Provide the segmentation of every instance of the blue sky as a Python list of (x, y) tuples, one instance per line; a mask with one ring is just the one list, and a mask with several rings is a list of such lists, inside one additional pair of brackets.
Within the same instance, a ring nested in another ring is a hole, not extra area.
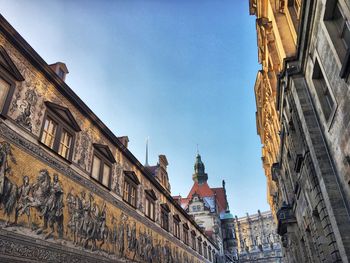
[(173, 195), (187, 195), (192, 185), (192, 176), (197, 144), (209, 177), (208, 183), (213, 187), (221, 185), (221, 181), (225, 179), (231, 212), (235, 215), (242, 216), (247, 212), (254, 213), (258, 210), (267, 210), (266, 193), (266, 182), (261, 163), (261, 147), (255, 124), (255, 103), (253, 90), (256, 74), (260, 67), (257, 62), (255, 19), (249, 15), (248, 0), (212, 1), (195, 0), (191, 1), (179, 0), (80, 1), (0, 0), (0, 12), (44, 59), (49, 64), (59, 61), (65, 62), (70, 72), (66, 80), (68, 84), (106, 124), (117, 136), (128, 135), (130, 140), (129, 149), (143, 164), (145, 159), (145, 138), (149, 136), (149, 148), (150, 164), (156, 164), (159, 154), (166, 154), (169, 164), (168, 169)]

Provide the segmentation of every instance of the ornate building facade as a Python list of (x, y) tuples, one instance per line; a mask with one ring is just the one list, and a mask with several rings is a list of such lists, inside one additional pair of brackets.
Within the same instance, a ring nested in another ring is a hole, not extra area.
[[(202, 229), (170, 195), (170, 186), (165, 175), (167, 162), (165, 156), (160, 157), (159, 178), (155, 178), (153, 174), (139, 162), (127, 148), (128, 138), (115, 136), (106, 126), (81, 100), (64, 81), (68, 70), (64, 63), (48, 65), (0, 14), (0, 216), (0, 262), (168, 262), (218, 262), (219, 246), (209, 238)], [(197, 238), (192, 244), (191, 234)], [(201, 250), (193, 249), (201, 245)]]
[(263, 145), (262, 158), (268, 185), (268, 199), (274, 216), (278, 224), (278, 232), (282, 238), (284, 260), (290, 262), (349, 262), (350, 256), (350, 149), (349, 108), (350, 102), (349, 91), (350, 53), (350, 1), (340, 0), (315, 0), (311, 1), (293, 0), (249, 0), (250, 14), (257, 16), (256, 25), (258, 44), (259, 61), (262, 65), (262, 70), (258, 72), (255, 88), (257, 111), (257, 128)]
[[(192, 177), (194, 183), (187, 197), (175, 196), (174, 198), (188, 214), (192, 216), (196, 222), (204, 231), (218, 246), (220, 251), (221, 259), (224, 262), (234, 262), (236, 259), (236, 246), (234, 228), (234, 219), (230, 212), (226, 194), (225, 181), (222, 182), (222, 187), (214, 188), (209, 187), (207, 181), (209, 176), (205, 172), (205, 166), (201, 159), (201, 155), (197, 154), (194, 166), (194, 173)], [(199, 243), (197, 247), (201, 249)], [(194, 235), (190, 238), (194, 239)]]
[(250, 215), (247, 213), (246, 217), (235, 218), (235, 229), (237, 242), (238, 256), (238, 262), (252, 262), (256, 261), (259, 262), (272, 263), (283, 262), (282, 257), (282, 250), (279, 236), (277, 233), (277, 226), (270, 211), (260, 213), (259, 209), (257, 214)]

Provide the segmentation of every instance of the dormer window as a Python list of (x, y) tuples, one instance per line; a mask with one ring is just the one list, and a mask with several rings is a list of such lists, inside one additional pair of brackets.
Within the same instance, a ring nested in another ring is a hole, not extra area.
[(81, 131), (79, 127), (74, 118), (68, 109), (59, 105), (55, 104), (51, 102), (45, 102), (47, 109), (40, 137), (40, 141), (49, 148), (57, 153), (62, 157), (68, 160), (71, 160), (73, 145), (75, 136), (75, 132)]
[(56, 62), (56, 63), (49, 65), (52, 70), (64, 81), (65, 81), (66, 76), (69, 72), (67, 67), (65, 63), (60, 62)]

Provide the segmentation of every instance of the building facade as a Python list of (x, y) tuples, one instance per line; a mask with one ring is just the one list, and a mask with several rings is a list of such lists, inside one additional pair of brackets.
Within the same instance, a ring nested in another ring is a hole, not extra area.
[(311, 1), (293, 0), (289, 1), (279, 0), (250, 0), (250, 14), (257, 16), (256, 25), (258, 40), (259, 61), (262, 65), (262, 70), (258, 72), (255, 88), (257, 108), (257, 127), (263, 146), (262, 156), (268, 187), (268, 199), (274, 216), (278, 223), (278, 232), (282, 239), (284, 259), (289, 262), (349, 262), (350, 256), (350, 160), (349, 156), (350, 143), (349, 124), (350, 112), (349, 108), (350, 32), (349, 20), (350, 16), (350, 1), (340, 0), (315, 0)]
[(194, 166), (194, 173), (192, 177), (194, 183), (187, 197), (175, 196), (174, 198), (188, 214), (192, 216), (196, 222), (211, 239), (216, 243), (219, 248), (222, 262), (234, 262), (236, 259), (236, 246), (234, 228), (234, 219), (229, 210), (226, 193), (225, 182), (222, 182), (222, 187), (214, 188), (209, 187), (207, 181), (209, 176), (205, 172), (205, 166), (201, 159), (201, 155), (197, 154)]
[[(202, 229), (170, 195), (170, 186), (167, 181), (156, 179), (153, 174), (138, 161), (128, 149), (128, 138), (115, 136), (106, 126), (81, 100), (64, 81), (68, 70), (64, 63), (48, 65), (0, 14), (0, 216), (0, 262), (168, 262), (218, 262), (219, 248), (205, 233)], [(161, 156), (160, 170), (168, 164), (165, 156)], [(190, 238), (192, 234), (196, 237), (194, 244)], [(193, 249), (197, 246), (201, 246), (201, 250)]]
[(277, 226), (270, 211), (260, 213), (259, 209), (257, 214), (249, 215), (247, 212), (247, 215), (239, 218), (235, 217), (235, 230), (237, 242), (238, 258), (238, 262), (261, 262), (272, 263), (283, 262), (282, 257), (282, 249), (279, 236), (277, 233)]

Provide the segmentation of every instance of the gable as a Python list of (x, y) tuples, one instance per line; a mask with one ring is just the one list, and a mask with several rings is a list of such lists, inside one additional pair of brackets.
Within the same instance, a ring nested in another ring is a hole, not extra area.
[(161, 206), (165, 211), (170, 212), (170, 208), (167, 203), (163, 203), (162, 205), (161, 203)]
[(114, 157), (112, 153), (107, 145), (98, 144), (94, 143), (93, 145), (96, 150), (100, 153), (112, 163), (115, 163), (116, 162)]
[(54, 113), (63, 120), (72, 128), (77, 132), (81, 131), (80, 127), (73, 116), (69, 109), (60, 105), (54, 103), (49, 101), (45, 101), (45, 105)]
[(154, 191), (152, 190), (154, 189), (148, 189), (144, 191), (154, 200), (157, 200), (157, 197)]
[(0, 68), (8, 73), (15, 79), (18, 81), (23, 81), (24, 79), (20, 72), (19, 72), (17, 68), (5, 50), (3, 46), (0, 45)]
[(136, 174), (134, 173), (136, 172), (130, 171), (124, 171), (124, 175), (127, 177), (136, 184), (139, 185), (140, 183), (140, 182)]

